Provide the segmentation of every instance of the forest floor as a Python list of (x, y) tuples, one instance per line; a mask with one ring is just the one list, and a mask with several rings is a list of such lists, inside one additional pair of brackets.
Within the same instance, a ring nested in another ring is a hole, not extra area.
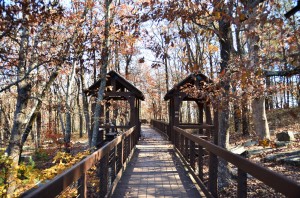
[[(247, 156), (249, 160), (268, 168), (276, 172), (284, 175), (300, 184), (300, 122), (299, 124), (300, 116), (300, 108), (291, 108), (289, 109), (272, 110), (267, 112), (267, 116), (271, 134), (271, 141), (264, 145), (258, 140), (256, 134), (252, 133), (248, 136), (243, 136), (240, 134), (231, 134), (230, 139), (231, 147), (243, 147), (252, 154)], [(248, 178), (248, 197), (284, 197), (283, 195), (274, 191), (254, 178), (250, 176)], [(290, 142), (283, 142), (284, 144), (279, 145), (275, 135), (284, 131), (289, 131), (294, 134), (295, 140)], [(236, 185), (230, 185), (230, 187), (223, 191), (220, 195), (222, 197), (236, 197)], [(274, 160), (267, 160), (272, 156), (283, 154), (284, 158), (289, 158), (290, 153), (294, 154), (292, 163), (285, 162), (280, 158), (274, 158)]]

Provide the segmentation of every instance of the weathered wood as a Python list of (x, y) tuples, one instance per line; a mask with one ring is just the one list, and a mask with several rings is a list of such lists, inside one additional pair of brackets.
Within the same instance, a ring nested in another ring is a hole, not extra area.
[(189, 161), (189, 150), (188, 152), (189, 148), (189, 139), (184, 136), (184, 146), (185, 144), (184, 149), (184, 154), (187, 161)]
[(196, 159), (195, 150), (195, 142), (191, 141), (190, 142), (190, 164), (193, 170), (195, 171), (195, 157)]
[(242, 170), (243, 169), (238, 169), (238, 184), (237, 197), (240, 198), (246, 198), (247, 196), (247, 173)]
[(203, 159), (204, 151), (202, 146), (198, 145), (198, 174), (199, 178), (203, 181)]
[(190, 124), (192, 125), (184, 124), (186, 125), (181, 124), (180, 123), (179, 128), (186, 129), (210, 129), (214, 127), (214, 125), (210, 125), (203, 123), (205, 124), (198, 125), (192, 124), (194, 125)]
[(109, 185), (108, 182), (109, 174), (109, 165), (108, 167), (109, 161), (109, 156), (107, 153), (100, 161), (99, 165), (97, 167), (98, 176), (100, 180), (99, 192), (98, 196), (101, 198), (104, 198), (107, 193), (108, 193), (108, 189)]
[(82, 174), (82, 175), (78, 181), (79, 190), (78, 188), (78, 190), (79, 198), (86, 198), (87, 196), (87, 186), (86, 184), (87, 180), (86, 173)]
[(209, 177), (208, 188), (211, 193), (214, 197), (217, 197), (217, 192), (218, 170), (218, 159), (216, 155), (214, 153), (210, 152), (209, 153)]

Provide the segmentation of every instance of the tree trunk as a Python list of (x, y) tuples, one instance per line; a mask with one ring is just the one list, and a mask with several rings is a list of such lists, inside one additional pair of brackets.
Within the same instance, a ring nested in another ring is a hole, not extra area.
[[(221, 65), (221, 73), (224, 73), (223, 78), (221, 82), (221, 86), (223, 89), (222, 97), (222, 101), (220, 101), (220, 106), (218, 114), (219, 115), (218, 120), (219, 127), (218, 134), (218, 145), (223, 148), (227, 149), (229, 145), (229, 102), (230, 80), (226, 74), (230, 57), (231, 48), (230, 35), (231, 31), (230, 30), (231, 26), (230, 25), (230, 21), (222, 18), (219, 22), (219, 33), (220, 35), (219, 40), (221, 51), (220, 49)], [(228, 186), (230, 178), (228, 162), (220, 158), (218, 169), (218, 189), (220, 190), (224, 187)], [(223, 5), (220, 11), (226, 13), (230, 13), (229, 9), (227, 5)]]
[[(236, 99), (233, 103), (233, 110), (234, 126), (234, 131), (237, 133), (241, 132), (240, 131), (241, 119), (241, 115), (240, 104), (239, 99)], [(233, 89), (232, 87), (234, 94), (236, 91), (236, 87), (237, 86), (233, 85)]]
[(166, 47), (164, 54), (164, 59), (165, 73), (165, 78), (166, 88), (166, 92), (170, 91), (169, 90), (169, 86), (168, 88), (169, 84), (169, 79), (168, 64), (168, 50), (166, 46), (165, 49)]
[(67, 88), (66, 98), (65, 109), (66, 110), (65, 115), (66, 124), (65, 125), (65, 137), (64, 135), (65, 148), (66, 152), (70, 152), (70, 148), (72, 127), (72, 123), (71, 108), (71, 94), (75, 77), (75, 68), (76, 64), (77, 63), (73, 62), (71, 75), (68, 77)]
[(82, 99), (83, 107), (83, 111), (85, 119), (85, 126), (87, 134), (88, 134), (89, 146), (91, 146), (92, 134), (91, 127), (90, 116), (89, 105), (86, 93), (85, 92), (85, 88), (86, 90), (84, 75), (83, 65), (83, 61), (81, 58), (80, 65), (80, 80), (79, 80), (81, 84)]
[(252, 103), (253, 119), (255, 130), (260, 139), (270, 139), (269, 129), (266, 115), (265, 106), (265, 99), (262, 97), (258, 98), (255, 98)]
[(5, 141), (9, 138), (10, 134), (10, 126), (9, 119), (8, 115), (2, 105), (0, 108), (1, 113), (2, 111), (2, 116), (1, 121), (3, 122), (2, 125), (3, 129), (2, 127), (3, 131), (3, 141), (6, 142), (8, 141)]
[(243, 95), (245, 96), (242, 96), (242, 128), (243, 134), (244, 136), (248, 136), (249, 134), (249, 120), (248, 116), (249, 112), (248, 107), (248, 102), (247, 95)]
[(80, 90), (83, 90), (79, 88), (81, 88), (80, 81), (79, 79), (76, 79), (77, 85), (77, 91), (78, 89), (77, 96), (77, 101), (79, 121), (79, 135), (81, 139), (83, 136), (83, 119), (81, 106), (80, 101)]
[(191, 119), (192, 121), (191, 116), (191, 112), (190, 103), (187, 101), (186, 105), (187, 103), (187, 123), (191, 123), (192, 122)]
[(49, 99), (48, 110), (49, 115), (48, 124), (48, 131), (49, 133), (53, 133), (54, 132), (52, 124), (52, 95), (51, 90), (48, 94)]
[[(272, 99), (272, 98), (273, 97), (269, 96), (265, 98), (265, 104), (266, 110), (272, 109), (269, 107), (271, 107)], [(266, 88), (269, 89), (270, 87), (270, 83), (271, 85), (270, 81), (270, 77), (266, 77)]]
[[(6, 149), (6, 152), (8, 156), (12, 157), (13, 161), (12, 163), (12, 167), (16, 167), (19, 162), (19, 155), (21, 144), (21, 131), (24, 131), (26, 123), (26, 117), (27, 113), (26, 110), (29, 99), (32, 86), (26, 77), (26, 57), (29, 38), (29, 33), (27, 27), (21, 26), (21, 37), (18, 61), (19, 59), (18, 68), (18, 79), (25, 78), (24, 80), (20, 82), (17, 86), (17, 101), (14, 116), (14, 120), (12, 128), (11, 133), (9, 144)], [(6, 182), (10, 184), (7, 191), (8, 194), (12, 194), (16, 188), (15, 174), (11, 174)]]
[(37, 112), (36, 123), (36, 148), (40, 148), (41, 144), (41, 135), (42, 123), (42, 119), (41, 112)]
[[(205, 115), (206, 119), (206, 124), (212, 125), (213, 123), (211, 112), (211, 110), (210, 105), (206, 103), (204, 106)], [(208, 129), (206, 129), (206, 134), (210, 137), (212, 132), (210, 128)]]
[(105, 0), (105, 19), (104, 34), (104, 38), (102, 46), (101, 61), (101, 66), (100, 79), (101, 81), (99, 89), (97, 95), (97, 100), (95, 109), (94, 122), (92, 138), (92, 142), (91, 147), (96, 147), (97, 146), (97, 142), (99, 129), (99, 121), (100, 115), (103, 110), (103, 108), (101, 108), (101, 101), (103, 100), (106, 84), (106, 80), (107, 70), (109, 59), (110, 52), (109, 46), (110, 48), (109, 38), (110, 26), (111, 22), (110, 13), (110, 7), (112, 0)]
[[(25, 81), (24, 81), (19, 84), (18, 88), (18, 92), (16, 108), (14, 116), (14, 121), (11, 133), (9, 144), (6, 150), (7, 155), (13, 158), (12, 168), (18, 165), (21, 153), (21, 131), (25, 131), (26, 121), (26, 117), (27, 113), (26, 111), (27, 105), (30, 95), (31, 85), (26, 83)], [(13, 179), (17, 176), (13, 174), (9, 176), (8, 181), (10, 185), (8, 189), (8, 194), (12, 194), (15, 189), (16, 183), (15, 179)]]

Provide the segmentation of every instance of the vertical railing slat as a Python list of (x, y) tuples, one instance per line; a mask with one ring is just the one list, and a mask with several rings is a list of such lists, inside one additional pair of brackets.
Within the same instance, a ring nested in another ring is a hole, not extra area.
[(242, 170), (238, 168), (238, 184), (237, 197), (240, 198), (246, 198), (247, 196), (247, 173)]
[(191, 141), (190, 142), (190, 165), (195, 172), (195, 142)]
[(79, 190), (78, 188), (78, 190), (79, 198), (86, 198), (87, 196), (87, 187), (86, 183), (87, 179), (86, 177), (86, 173), (84, 173), (78, 181)]
[(99, 170), (100, 186), (99, 197), (102, 198), (104, 198), (108, 191), (108, 171), (109, 173), (108, 167), (109, 157), (109, 153), (105, 155), (100, 161), (99, 167), (98, 172)]
[(198, 174), (199, 178), (203, 181), (204, 177), (203, 179), (203, 157), (204, 151), (202, 146), (198, 145)]

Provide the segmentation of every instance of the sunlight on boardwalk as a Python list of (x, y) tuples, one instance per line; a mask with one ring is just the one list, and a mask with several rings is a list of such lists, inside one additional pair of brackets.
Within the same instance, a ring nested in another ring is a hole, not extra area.
[(137, 146), (137, 148), (133, 157), (117, 186), (115, 192), (112, 197), (116, 198), (127, 197), (181, 197), (200, 197), (199, 193), (185, 171), (180, 161), (176, 156), (170, 143), (160, 134), (148, 126), (144, 126), (142, 129), (142, 136)]

